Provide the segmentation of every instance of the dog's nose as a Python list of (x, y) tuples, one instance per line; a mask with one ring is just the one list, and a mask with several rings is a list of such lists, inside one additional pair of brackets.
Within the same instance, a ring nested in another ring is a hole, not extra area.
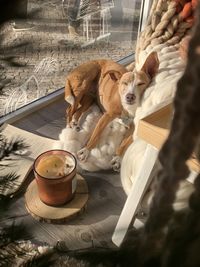
[(136, 98), (134, 94), (130, 93), (129, 92), (126, 96), (127, 103), (128, 102), (133, 102), (135, 99)]

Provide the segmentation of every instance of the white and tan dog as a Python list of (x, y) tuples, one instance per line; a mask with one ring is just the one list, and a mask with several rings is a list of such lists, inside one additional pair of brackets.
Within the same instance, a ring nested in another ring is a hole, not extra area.
[(98, 96), (99, 104), (103, 111), (103, 114), (99, 120), (90, 137), (84, 148), (80, 150), (77, 154), (80, 161), (86, 161), (89, 154), (90, 150), (96, 146), (99, 140), (99, 138), (105, 128), (110, 122), (116, 118), (120, 118), (124, 121), (132, 121), (129, 124), (127, 134), (119, 147), (116, 152), (116, 155), (111, 162), (115, 170), (119, 169), (121, 157), (125, 151), (132, 141), (132, 136), (134, 128), (133, 121), (133, 117), (143, 95), (145, 90), (151, 82), (153, 78), (157, 72), (159, 65), (158, 57), (156, 52), (152, 52), (147, 58), (143, 66), (140, 71), (131, 72), (127, 72), (123, 74), (114, 70), (109, 70), (105, 73), (104, 73), (100, 79), (97, 98)]

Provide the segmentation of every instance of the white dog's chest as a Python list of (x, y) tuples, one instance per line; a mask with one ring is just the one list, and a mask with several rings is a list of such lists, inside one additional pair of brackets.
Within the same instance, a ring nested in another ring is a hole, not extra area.
[(126, 112), (122, 112), (121, 118), (120, 118), (123, 124), (127, 127), (129, 127), (130, 124), (134, 122), (133, 121), (134, 117), (128, 113)]

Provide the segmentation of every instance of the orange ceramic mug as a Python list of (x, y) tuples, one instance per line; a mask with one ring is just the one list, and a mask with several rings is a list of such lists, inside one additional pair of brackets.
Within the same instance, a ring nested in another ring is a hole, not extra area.
[(45, 152), (38, 156), (34, 162), (33, 168), (35, 177), (37, 183), (39, 196), (42, 202), (48, 205), (53, 206), (59, 206), (64, 204), (68, 202), (73, 198), (76, 188), (76, 167), (77, 163), (76, 159), (70, 152), (62, 150), (50, 150)]

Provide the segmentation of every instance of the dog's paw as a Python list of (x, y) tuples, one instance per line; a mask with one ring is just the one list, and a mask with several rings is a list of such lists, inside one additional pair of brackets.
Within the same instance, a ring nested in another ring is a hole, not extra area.
[(81, 131), (81, 128), (78, 124), (75, 128), (75, 129), (77, 132)]
[(121, 157), (119, 156), (114, 156), (111, 161), (111, 165), (114, 171), (119, 172), (120, 171), (121, 163)]
[(70, 123), (71, 128), (75, 128), (78, 124), (78, 122), (77, 121), (73, 119)]
[(69, 103), (70, 105), (74, 105), (75, 100), (73, 96), (69, 95), (70, 96), (65, 97), (65, 101)]
[(89, 150), (86, 148), (84, 148), (82, 149), (77, 152), (77, 156), (79, 160), (83, 162), (86, 161), (89, 155)]
[(70, 124), (70, 128), (75, 129), (78, 133), (81, 129), (81, 127), (79, 125), (77, 121), (73, 120), (72, 120)]

